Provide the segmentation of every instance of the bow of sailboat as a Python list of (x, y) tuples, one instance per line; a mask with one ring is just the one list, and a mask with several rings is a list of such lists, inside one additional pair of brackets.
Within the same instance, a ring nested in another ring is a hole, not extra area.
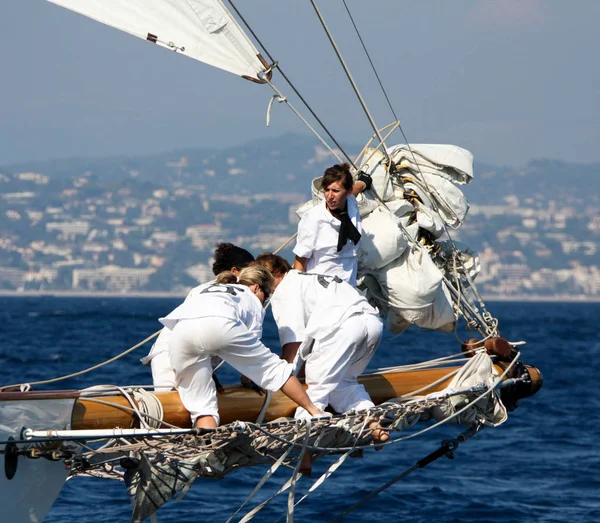
[[(310, 2), (371, 129), (372, 137), (358, 157), (352, 159), (249, 27), (252, 38), (244, 31), (245, 20), (232, 2), (237, 17), (219, 0), (48, 0), (60, 6), (161, 47), (272, 88), (269, 112), (274, 101), (285, 103), (339, 162), (345, 160), (373, 177), (373, 189), (360, 207), (366, 222), (393, 224), (379, 235), (398, 239), (392, 250), (384, 256), (385, 242), (363, 259), (362, 290), (379, 304), (392, 332), (400, 332), (413, 323), (432, 330), (455, 331), (460, 316), (471, 331), (479, 333), (480, 339), (462, 344), (464, 353), (428, 362), (382, 370), (360, 378), (377, 406), (369, 412), (335, 413), (334, 417), (302, 422), (289, 419), (296, 406), (280, 393), (264, 395), (231, 385), (218, 397), (223, 428), (202, 432), (190, 428), (190, 418), (175, 392), (152, 392), (142, 388), (124, 387), (65, 392), (28, 392), (25, 385), (0, 392), (1, 434), (4, 467), (0, 491), (14, 521), (27, 521), (28, 514), (42, 520), (67, 476), (113, 477), (125, 481), (134, 500), (134, 521), (149, 517), (156, 508), (149, 507), (147, 500), (159, 494), (164, 500), (184, 490), (196, 477), (221, 477), (237, 467), (268, 462), (275, 468), (284, 465), (294, 468), (292, 486), (305, 452), (341, 455), (336, 467), (352, 452), (373, 447), (371, 421), (378, 420), (390, 432), (404, 433), (385, 445), (391, 445), (431, 430), (416, 422), (457, 423), (469, 426), (462, 442), (485, 426), (499, 426), (520, 400), (536, 393), (543, 383), (540, 370), (520, 362), (520, 345), (501, 340), (497, 319), (491, 315), (473, 283), (479, 269), (477, 255), (457, 248), (449, 230), (460, 226), (469, 206), (454, 185), (469, 182), (473, 175), (471, 152), (454, 146), (410, 145), (352, 16), (344, 2), (395, 121), (382, 128), (376, 122), (346, 60), (315, 0)], [(285, 81), (304, 108), (301, 112), (275, 84), (275, 79)], [(405, 143), (388, 147), (392, 133), (400, 131)], [(142, 485), (164, 482), (165, 491), (155, 492)], [(427, 278), (427, 285), (418, 285), (417, 276)], [(54, 486), (44, 489), (31, 478)]]

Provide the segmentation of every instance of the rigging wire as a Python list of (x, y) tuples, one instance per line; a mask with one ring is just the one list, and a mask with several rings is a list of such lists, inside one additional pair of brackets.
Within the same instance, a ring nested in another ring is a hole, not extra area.
[(320, 126), (351, 165), (355, 166), (353, 161), (334, 137), (327, 127), (318, 116), (288, 77), (285, 74), (278, 63), (273, 57), (241, 13), (236, 6), (233, 0), (228, 0), (228, 2), (237, 15), (259, 45), (263, 50), (273, 65), (272, 67), (276, 68), (287, 83), (306, 108), (316, 120)]
[(45, 384), (56, 382), (78, 376), (99, 368), (113, 362), (119, 359), (140, 347), (152, 339), (158, 336), (163, 329), (160, 329), (137, 344), (124, 351), (112, 358), (93, 366), (77, 372), (51, 379), (38, 381), (34, 382), (14, 384), (0, 387), (0, 391), (17, 387)]
[(377, 79), (391, 111), (393, 115), (395, 120), (399, 122), (399, 119), (395, 112), (389, 97), (384, 87), (381, 79), (377, 71), (369, 53), (364, 42), (356, 24), (347, 4), (346, 0), (342, 0), (352, 24), (355, 30), (360, 41), (364, 51), (369, 61), (375, 75)]
[[(391, 111), (398, 125), (404, 140), (416, 166), (422, 182), (426, 189), (431, 192), (430, 188), (422, 173), (421, 169), (411, 148), (405, 133), (396, 114), (378, 73), (365, 44), (348, 6), (346, 0), (341, 0), (348, 14), (348, 15), (370, 64), (377, 79)], [(456, 248), (455, 243), (444, 221), (443, 223), (445, 232), (454, 248)], [(465, 302), (461, 294), (460, 289), (456, 289), (456, 294), (457, 302), (465, 306)], [(433, 209), (439, 215), (439, 210), (435, 201), (431, 201)], [(487, 337), (493, 335), (495, 328), (488, 328)], [(485, 318), (479, 319), (481, 323), (490, 327), (489, 321), (485, 321)], [(480, 304), (486, 314), (485, 306), (480, 298)], [(470, 313), (477, 317), (471, 307)], [(470, 281), (472, 288), (474, 288), (474, 283)], [(446, 281), (446, 285), (450, 285), (450, 281)], [(468, 271), (465, 272), (468, 279)], [(458, 277), (456, 280), (459, 283)], [(476, 296), (478, 294), (475, 290)]]
[(345, 62), (337, 45), (317, 5), (315, 0), (311, 0), (311, 3), (320, 21), (344, 71), (356, 94), (365, 114), (378, 138), (383, 145), (383, 150), (389, 162), (390, 159), (386, 149), (384, 141), (378, 128), (373, 119), (359, 90), (357, 85), (352, 76), (348, 67)]
[[(432, 192), (430, 187), (424, 177), (415, 155), (409, 143), (408, 139), (396, 114), (378, 73), (348, 6), (346, 0), (341, 0), (346, 10), (369, 62), (377, 79), (391, 111), (395, 119), (415, 165), (419, 175), (420, 180), (427, 191)], [(486, 309), (485, 305), (478, 295), (473, 282), (470, 281), (471, 288), (475, 290), (475, 294), (479, 299), (480, 305), (484, 313), (483, 317), (479, 318), (477, 313), (466, 299), (462, 295), (459, 289), (455, 289), (449, 280), (445, 278), (445, 283), (451, 288), (456, 299), (459, 310), (463, 311), (464, 308), (469, 309), (469, 314), (476, 318), (482, 326), (486, 326), (486, 333), (481, 333), (487, 337), (493, 336), (496, 331), (496, 326), (493, 325), (494, 321), (488, 321), (487, 317), (490, 316)], [(444, 230), (452, 246), (456, 249), (456, 246), (451, 234), (444, 220), (442, 220)], [(440, 215), (438, 207), (435, 201), (431, 201), (432, 207), (435, 212)], [(468, 280), (468, 271), (464, 270)], [(390, 167), (394, 164), (390, 160)], [(457, 278), (457, 285), (461, 284)], [(311, 0), (314, 6), (316, 4)]]
[(395, 483), (405, 478), (410, 474), (420, 468), (423, 468), (429, 464), (444, 456), (453, 459), (454, 451), (458, 449), (459, 444), (464, 442), (484, 428), (483, 424), (477, 424), (463, 432), (456, 439), (443, 441), (438, 449), (418, 461), (399, 475), (385, 483), (380, 487), (372, 491), (360, 500), (345, 510), (334, 517), (329, 519), (327, 523), (332, 523), (341, 519), (358, 508), (366, 502), (393, 485)]

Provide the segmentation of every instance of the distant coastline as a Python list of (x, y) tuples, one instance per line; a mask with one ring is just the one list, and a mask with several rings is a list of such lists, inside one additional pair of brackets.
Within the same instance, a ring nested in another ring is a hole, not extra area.
[[(187, 291), (180, 292), (164, 291), (151, 292), (129, 291), (125, 293), (101, 291), (92, 291), (78, 292), (70, 290), (51, 290), (43, 291), (27, 290), (23, 291), (5, 290), (0, 290), (0, 297), (57, 297), (72, 298), (76, 297), (85, 298), (183, 298), (187, 295)], [(490, 302), (514, 302), (518, 301), (533, 302), (558, 302), (581, 303), (600, 303), (600, 296), (572, 295), (556, 295), (552, 296), (534, 295), (483, 295), (483, 299)]]

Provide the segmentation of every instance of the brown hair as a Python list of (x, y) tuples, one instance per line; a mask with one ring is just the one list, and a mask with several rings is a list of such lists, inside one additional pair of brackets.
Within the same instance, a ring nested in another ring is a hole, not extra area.
[(327, 189), (333, 182), (339, 182), (342, 186), (342, 187), (348, 191), (352, 189), (354, 182), (350, 170), (350, 165), (346, 163), (334, 165), (326, 169), (322, 178), (321, 185), (322, 190)]
[(291, 270), (291, 266), (289, 262), (282, 257), (269, 252), (265, 252), (260, 254), (256, 259), (256, 263), (261, 266), (267, 269), (272, 275), (276, 277), (281, 276), (285, 274)]

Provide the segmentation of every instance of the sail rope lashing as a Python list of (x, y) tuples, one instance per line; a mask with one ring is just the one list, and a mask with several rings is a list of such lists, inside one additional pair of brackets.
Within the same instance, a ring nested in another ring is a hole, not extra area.
[[(135, 345), (117, 355), (116, 356), (98, 364), (80, 371), (56, 378), (27, 383), (30, 385), (37, 385), (53, 383), (82, 375), (102, 367), (119, 359), (132, 352), (159, 335), (162, 329), (154, 333)], [(13, 385), (1, 386), (0, 388), (0, 392), (7, 389), (18, 387), (22, 384), (11, 384)]]
[[(463, 266), (463, 272), (472, 292), (478, 300), (483, 311), (482, 318), (486, 327), (486, 332), (481, 341), (484, 341), (492, 337), (497, 337), (500, 335), (498, 331), (498, 320), (492, 317), (490, 313), (487, 310), (472, 279), (469, 274), (469, 270)], [(454, 281), (456, 284), (456, 291), (458, 294), (456, 301), (459, 304), (465, 301), (468, 303), (466, 296), (463, 301), (463, 295), (460, 275), (457, 265), (457, 261), (458, 255), (457, 250), (453, 247), (452, 256), (452, 266)], [(454, 330), (455, 337), (460, 344), (465, 343), (458, 335), (458, 324), (456, 324)]]
[[(454, 298), (456, 307), (466, 319), (468, 325), (479, 330), (482, 336), (487, 336), (489, 333), (489, 327), (484, 333), (481, 329), (489, 325), (483, 317), (479, 315), (477, 310), (473, 308), (467, 299), (457, 290), (446, 276), (442, 273), (442, 278), (453, 298)], [(399, 222), (399, 226), (410, 245), (417, 250), (424, 251), (427, 256), (430, 256), (430, 249), (417, 240), (417, 238), (413, 237), (403, 224)], [(386, 202), (374, 191), (370, 190), (369, 192), (382, 208), (386, 210), (390, 215), (394, 215), (393, 211), (389, 208)], [(439, 210), (435, 211), (439, 214)]]
[(351, 73), (326, 23), (324, 18), (317, 5), (315, 0), (311, 0), (311, 3), (324, 30), (352, 87), (366, 116), (374, 131), (377, 135), (383, 145), (383, 151), (389, 162), (391, 163), (384, 141), (381, 136), (380, 132), (360, 92), (356, 83), (353, 78)]
[[(261, 40), (257, 35), (236, 6), (233, 0), (228, 0), (228, 2), (242, 22), (265, 53), (273, 65), (271, 67), (277, 69), (283, 78), (313, 117), (350, 164), (354, 165), (350, 157), (315, 112), (284, 72), (278, 62), (275, 60)], [(326, 147), (330, 150), (329, 146)]]
[(143, 389), (134, 389), (132, 392), (133, 399), (137, 402), (137, 407), (140, 411), (139, 418), (143, 426), (150, 428), (157, 428), (163, 425), (164, 411), (161, 401), (152, 393)]
[(365, 496), (360, 500), (333, 518), (329, 519), (327, 523), (332, 523), (341, 519), (380, 493), (406, 477), (415, 471), (426, 466), (440, 458), (445, 456), (453, 459), (454, 453), (458, 448), (459, 444), (464, 442), (484, 428), (483, 424), (478, 424), (461, 433), (457, 438), (450, 440), (445, 440), (438, 449), (418, 461), (414, 465)]
[[(477, 311), (462, 293), (460, 288), (455, 288), (454, 284), (444, 275), (444, 282), (455, 299), (455, 305), (465, 317), (469, 326), (478, 329), (482, 335), (486, 338), (498, 335), (498, 321), (487, 311), (486, 307), (477, 290), (475, 283), (470, 277), (468, 268), (465, 267), (462, 258), (460, 262), (464, 274), (483, 311), (481, 315)], [(401, 124), (399, 127), (417, 170), (416, 177), (426, 191), (431, 194), (432, 191), (423, 174), (420, 166), (403, 130)], [(441, 223), (445, 233), (452, 247), (452, 251), (453, 263), (455, 263), (458, 250), (448, 226), (442, 217), (438, 206), (433, 197), (430, 202), (432, 209), (441, 219)], [(400, 226), (410, 243), (418, 249), (428, 249), (415, 238), (412, 237), (401, 223)], [(455, 278), (456, 286), (460, 287), (460, 278), (455, 270)], [(387, 209), (387, 205), (379, 199), (379, 202), (383, 204)], [(390, 173), (393, 177), (394, 173), (391, 168)], [(469, 312), (465, 315), (465, 308)], [(400, 177), (397, 177), (402, 185)], [(485, 332), (479, 330), (485, 328)]]
[[(421, 182), (427, 190), (431, 193), (431, 188), (425, 179), (404, 131), (396, 114), (378, 73), (373, 62), (348, 6), (345, 0), (342, 0), (352, 24), (374, 73), (377, 79), (391, 111), (400, 129), (418, 171)], [(483, 325), (488, 325), (487, 334), (488, 337), (493, 336), (497, 329), (497, 320), (495, 326), (491, 315), (487, 311), (484, 304), (475, 288), (474, 291), (483, 311)], [(394, 166), (385, 148), (385, 141), (376, 128), (376, 133), (380, 140), (380, 144), (374, 149), (377, 150), (382, 145), (384, 145), (384, 152), (388, 160), (389, 170), (390, 174), (393, 174)], [(311, 1), (337, 53), (337, 47), (325, 25), (324, 20), (318, 11), (315, 1)], [(451, 234), (444, 220), (442, 220), (444, 230), (454, 248), (456, 248)], [(435, 201), (431, 202), (434, 211), (440, 216), (440, 212)], [(460, 291), (456, 305), (458, 308), (461, 303)], [(468, 274), (465, 270), (466, 277), (470, 280), (469, 284), (474, 285)], [(344, 66), (343, 60), (339, 54), (340, 60)], [(417, 243), (415, 238), (412, 243)]]

